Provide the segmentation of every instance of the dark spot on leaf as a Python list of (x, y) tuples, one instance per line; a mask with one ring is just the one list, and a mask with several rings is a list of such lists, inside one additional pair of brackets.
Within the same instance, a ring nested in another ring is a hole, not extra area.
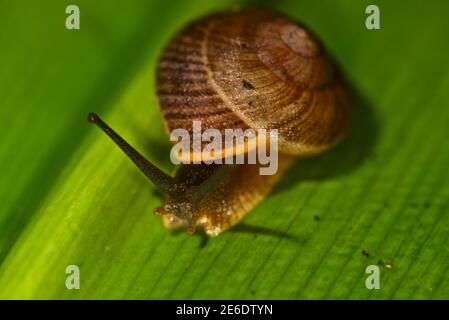
[(394, 266), (390, 263), (386, 263), (384, 260), (380, 259), (379, 259), (377, 263), (380, 266), (386, 269), (392, 269), (393, 267)]
[(322, 220), (321, 219), (318, 215), (314, 215), (316, 216), (313, 216), (313, 219), (318, 222)]
[(243, 80), (242, 83), (244, 88), (248, 90), (253, 90), (254, 88), (254, 86), (250, 83), (245, 80)]
[(431, 205), (429, 201), (426, 201), (424, 204), (424, 206), (426, 209), (430, 207), (430, 205)]

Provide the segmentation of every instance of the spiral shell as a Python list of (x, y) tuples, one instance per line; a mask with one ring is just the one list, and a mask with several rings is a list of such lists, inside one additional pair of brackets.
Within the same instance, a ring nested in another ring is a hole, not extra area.
[(219, 130), (256, 128), (279, 129), (279, 152), (287, 154), (301, 156), (316, 154), (326, 149), (343, 136), (347, 128), (349, 116), (349, 96), (342, 78), (316, 37), (305, 27), (278, 13), (252, 9), (242, 11), (210, 16), (191, 24), (170, 42), (160, 59), (157, 72), (157, 90), (160, 108), (168, 131), (183, 127), (192, 133), (192, 120), (201, 121), (203, 129), (214, 128)]

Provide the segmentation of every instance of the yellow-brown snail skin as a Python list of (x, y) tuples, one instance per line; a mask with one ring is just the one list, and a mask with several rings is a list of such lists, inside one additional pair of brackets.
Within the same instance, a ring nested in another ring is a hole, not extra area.
[(172, 39), (161, 56), (157, 71), (157, 93), (161, 112), (168, 132), (178, 128), (187, 129), (191, 134), (193, 121), (201, 121), (203, 129), (214, 128), (219, 130), (256, 128), (277, 129), (279, 134), (279, 170), (274, 176), (259, 175), (259, 165), (242, 164), (233, 166), (197, 164), (181, 165), (173, 178), (160, 171), (116, 134), (94, 114), (89, 115), (89, 121), (96, 123), (119, 145), (145, 174), (168, 195), (167, 203), (154, 211), (163, 216), (165, 225), (169, 228), (187, 227), (188, 233), (193, 233), (196, 227), (202, 227), (208, 235), (216, 235), (236, 224), (248, 212), (267, 196), (274, 184), (288, 167), (294, 157), (315, 155), (329, 148), (346, 133), (350, 112), (348, 91), (340, 74), (316, 37), (305, 27), (278, 13), (253, 9), (209, 16), (193, 23)]

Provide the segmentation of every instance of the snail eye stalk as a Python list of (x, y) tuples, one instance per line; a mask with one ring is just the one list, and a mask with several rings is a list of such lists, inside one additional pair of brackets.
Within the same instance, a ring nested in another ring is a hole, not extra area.
[(153, 164), (128, 143), (118, 134), (104, 122), (100, 118), (99, 116), (94, 113), (90, 113), (88, 116), (88, 121), (96, 125), (107, 135), (113, 140), (116, 144), (153, 183), (164, 192), (175, 197), (179, 195), (178, 191), (178, 187), (173, 178), (165, 173)]

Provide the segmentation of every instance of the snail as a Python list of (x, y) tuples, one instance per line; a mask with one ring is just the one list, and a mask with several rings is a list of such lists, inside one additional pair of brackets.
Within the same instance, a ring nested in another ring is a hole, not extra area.
[[(256, 9), (246, 9), (241, 11), (210, 15), (189, 25), (170, 41), (160, 58), (157, 70), (157, 95), (166, 130), (170, 132), (178, 127), (192, 132), (192, 121), (199, 120), (208, 128), (224, 129), (273, 128), (278, 129), (278, 172), (274, 175), (260, 175), (258, 171), (260, 164), (181, 164), (173, 177), (163, 172), (146, 159), (93, 113), (89, 114), (88, 120), (97, 125), (119, 146), (146, 176), (168, 196), (165, 204), (154, 210), (154, 214), (163, 216), (165, 226), (170, 229), (185, 228), (191, 235), (199, 226), (209, 235), (214, 236), (238, 223), (244, 216), (266, 197), (272, 188), (295, 158), (315, 155), (324, 151), (340, 140), (347, 131), (350, 115), (350, 97), (345, 81), (315, 35), (304, 26), (279, 13)], [(248, 152), (245, 148), (234, 152)]]

